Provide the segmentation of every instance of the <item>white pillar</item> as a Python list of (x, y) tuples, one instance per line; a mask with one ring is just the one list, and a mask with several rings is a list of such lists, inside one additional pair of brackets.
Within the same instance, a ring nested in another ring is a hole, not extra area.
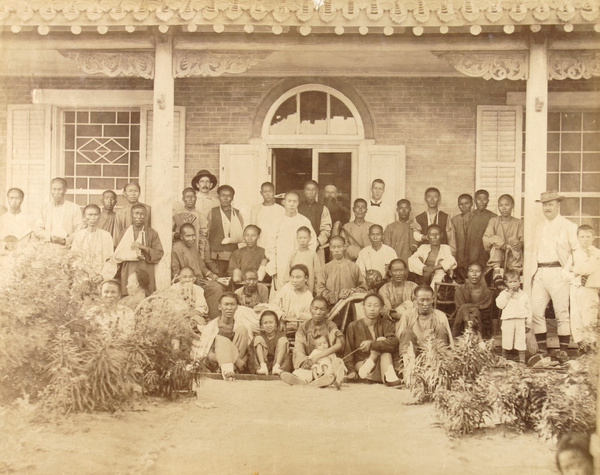
[(531, 259), (535, 258), (532, 254), (533, 244), (536, 238), (535, 233), (536, 226), (542, 216), (540, 204), (535, 202), (546, 189), (547, 151), (548, 82), (547, 49), (547, 42), (545, 37), (531, 36), (529, 50), (529, 71), (526, 89), (526, 118), (525, 179), (524, 230), (525, 253), (524, 258), (524, 285), (526, 290), (530, 291), (531, 277)]
[(153, 102), (152, 181), (152, 226), (159, 234), (165, 254), (156, 268), (156, 284), (157, 290), (163, 290), (169, 287), (171, 278), (170, 274), (172, 238), (172, 197), (174, 193), (171, 188), (172, 184), (174, 140), (174, 79), (172, 71), (172, 38), (170, 34), (160, 34), (156, 35), (155, 50), (155, 69)]

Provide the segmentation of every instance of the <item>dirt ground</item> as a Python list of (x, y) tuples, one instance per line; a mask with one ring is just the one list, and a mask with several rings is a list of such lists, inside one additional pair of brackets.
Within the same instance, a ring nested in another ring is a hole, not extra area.
[(14, 413), (0, 412), (2, 433), (0, 471), (33, 474), (350, 474), (487, 474), (536, 475), (557, 474), (554, 464), (554, 446), (532, 434), (519, 435), (499, 427), (480, 431), (476, 435), (459, 439), (448, 438), (442, 429), (436, 426), (432, 405), (410, 405), (410, 392), (377, 385), (350, 384), (338, 391), (332, 387), (324, 389), (288, 386), (278, 381), (236, 381), (232, 383), (216, 380), (205, 380), (201, 386), (199, 399), (187, 398), (172, 402), (160, 401), (145, 403), (137, 410), (115, 414), (77, 414), (58, 424), (32, 424), (16, 418)]

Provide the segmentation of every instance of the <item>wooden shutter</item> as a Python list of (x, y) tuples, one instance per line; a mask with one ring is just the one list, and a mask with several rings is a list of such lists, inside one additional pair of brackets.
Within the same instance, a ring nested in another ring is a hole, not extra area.
[[(142, 194), (140, 200), (152, 206), (152, 190), (154, 185), (152, 178), (152, 169), (153, 155), (152, 151), (153, 131), (153, 112), (151, 107), (141, 107), (140, 168), (140, 185), (142, 190)], [(181, 194), (184, 188), (185, 158), (185, 107), (176, 106), (174, 113), (174, 138), (173, 165), (172, 182), (170, 186), (172, 192), (172, 204), (178, 203), (181, 199)], [(168, 184), (161, 184), (161, 186), (169, 186)]]
[(522, 149), (522, 132), (523, 111), (521, 106), (477, 106), (477, 141), (476, 164), (476, 189), (486, 189), (490, 195), (489, 209), (496, 212), (497, 200), (503, 194), (511, 194), (515, 201), (514, 216), (521, 217)]
[(260, 185), (269, 179), (266, 164), (266, 157), (261, 157), (261, 150), (266, 154), (268, 151), (257, 142), (252, 144), (224, 144), (220, 146), (220, 170), (219, 183), (231, 185), (235, 189), (234, 207), (240, 210), (244, 219), (244, 223), (249, 223), (251, 209), (261, 202), (260, 193)]
[(367, 189), (367, 193), (360, 196), (370, 196), (370, 188), (372, 181), (378, 178), (384, 180), (386, 191), (384, 195), (384, 201), (394, 208), (398, 199), (405, 198), (405, 175), (406, 155), (405, 146), (379, 145), (370, 144), (367, 149), (368, 153), (368, 180), (360, 180)]
[(37, 215), (43, 201), (49, 199), (49, 185), (51, 178), (51, 107), (42, 105), (8, 105), (7, 164), (6, 191), (13, 186), (22, 189), (25, 194), (22, 211), (29, 214)]

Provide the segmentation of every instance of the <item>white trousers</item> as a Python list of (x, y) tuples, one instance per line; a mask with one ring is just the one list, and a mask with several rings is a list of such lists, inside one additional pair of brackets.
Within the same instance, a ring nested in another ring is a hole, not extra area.
[(598, 290), (581, 286), (571, 286), (570, 292), (571, 310), (571, 329), (574, 341), (577, 343), (583, 342), (590, 343), (595, 341), (595, 332), (598, 321), (599, 307), (599, 301)]
[(569, 295), (570, 287), (569, 282), (564, 279), (561, 267), (554, 267), (550, 268), (542, 268), (538, 269), (534, 277), (531, 293), (531, 298), (533, 318), (533, 329), (536, 334), (547, 332), (547, 328), (545, 316), (545, 310), (551, 299), (557, 322), (557, 332), (559, 336), (569, 336), (571, 331), (570, 327), (569, 306)]

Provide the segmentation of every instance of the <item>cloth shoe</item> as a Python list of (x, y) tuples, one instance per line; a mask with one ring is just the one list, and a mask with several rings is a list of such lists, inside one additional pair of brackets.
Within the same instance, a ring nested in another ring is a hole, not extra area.
[(275, 375), (281, 375), (283, 372), (279, 364), (275, 363), (272, 369), (272, 374)]
[(266, 364), (267, 363), (261, 363), (259, 369), (257, 369), (256, 374), (263, 375), (268, 375), (268, 368)]
[(332, 373), (328, 373), (308, 383), (309, 386), (322, 388), (330, 385), (335, 381), (335, 377)]
[(367, 358), (364, 363), (360, 368), (358, 372), (359, 377), (362, 379), (366, 379), (373, 370), (375, 367), (375, 363), (372, 359), (368, 358)]
[(282, 372), (280, 375), (280, 379), (284, 382), (290, 385), (302, 385), (306, 386), (308, 383), (302, 379), (291, 373), (287, 372)]

